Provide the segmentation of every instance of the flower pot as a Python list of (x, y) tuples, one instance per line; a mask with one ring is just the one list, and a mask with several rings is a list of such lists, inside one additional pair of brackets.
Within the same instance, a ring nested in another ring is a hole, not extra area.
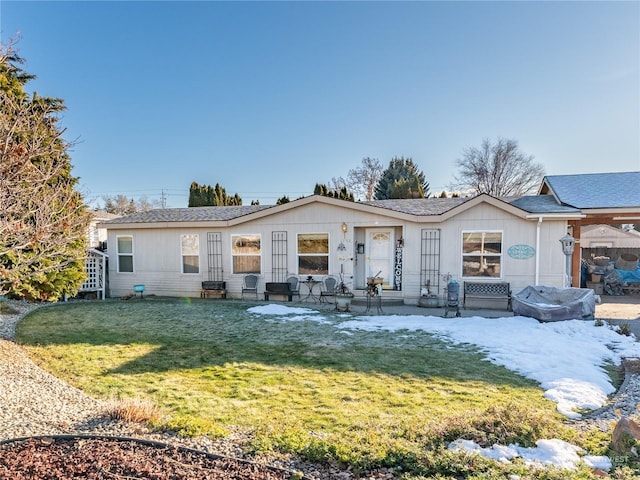
[(423, 307), (434, 308), (439, 307), (439, 299), (437, 295), (431, 295), (425, 296), (421, 296), (418, 302), (419, 306)]
[(353, 299), (353, 294), (335, 294), (335, 302), (336, 310), (340, 311), (345, 312), (349, 311), (349, 307), (351, 303), (352, 297)]

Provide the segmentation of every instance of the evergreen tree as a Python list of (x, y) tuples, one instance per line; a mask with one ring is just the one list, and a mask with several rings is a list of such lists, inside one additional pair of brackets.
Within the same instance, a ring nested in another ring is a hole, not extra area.
[(225, 189), (217, 183), (214, 188), (209, 185), (201, 185), (193, 181), (190, 187), (188, 207), (209, 206), (238, 206), (242, 205), (242, 199), (237, 193), (233, 196), (228, 196)]
[(81, 195), (76, 189), (77, 179), (71, 175), (71, 165), (68, 150), (71, 145), (62, 138), (63, 131), (58, 122), (58, 116), (65, 108), (62, 99), (41, 97), (36, 92), (30, 97), (24, 90), (25, 84), (35, 77), (22, 70), (23, 59), (16, 54), (11, 45), (0, 46), (0, 293), (32, 299), (55, 301), (66, 295), (74, 296), (86, 278), (84, 264), (87, 242), (87, 231), (91, 217)]
[(290, 198), (287, 196), (283, 196), (277, 200), (276, 205), (278, 205), (285, 204), (290, 202)]
[(338, 189), (329, 188), (326, 184), (316, 183), (314, 190), (314, 195), (318, 195), (350, 201), (355, 201), (354, 194), (348, 191), (347, 187), (343, 187)]
[(417, 166), (411, 158), (395, 157), (390, 162), (388, 167), (382, 174), (375, 188), (375, 199), (412, 198), (426, 198), (429, 194), (429, 185), (426, 180), (423, 172), (419, 170)]

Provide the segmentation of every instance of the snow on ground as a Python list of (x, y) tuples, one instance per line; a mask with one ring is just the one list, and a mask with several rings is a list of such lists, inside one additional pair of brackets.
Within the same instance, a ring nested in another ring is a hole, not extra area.
[(581, 456), (584, 452), (581, 448), (558, 439), (540, 440), (536, 442), (537, 447), (522, 447), (514, 444), (507, 446), (495, 445), (485, 448), (481, 447), (474, 441), (459, 439), (451, 444), (449, 448), (453, 450), (477, 453), (487, 458), (491, 458), (504, 463), (518, 457), (522, 458), (526, 463), (531, 464), (553, 465), (560, 468), (574, 470), (580, 462), (584, 462), (588, 467), (609, 470), (613, 464), (608, 457), (585, 455)]
[[(580, 418), (575, 409), (596, 409), (605, 404), (608, 395), (616, 390), (603, 367), (607, 362), (619, 365), (623, 357), (640, 358), (640, 343), (632, 336), (624, 336), (605, 326), (596, 326), (594, 321), (574, 320), (545, 323), (526, 317), (484, 318), (480, 317), (448, 318), (415, 315), (345, 316), (343, 321), (335, 326), (341, 330), (351, 332), (359, 330), (396, 332), (417, 331), (429, 332), (455, 344), (467, 343), (478, 346), (490, 361), (539, 382), (547, 398), (557, 403), (557, 411), (571, 418)], [(579, 448), (557, 440), (539, 440), (537, 448), (527, 449), (516, 446), (496, 446), (486, 449), (465, 442), (453, 444), (451, 448), (465, 448), (496, 459), (518, 456), (533, 462), (552, 463), (559, 466), (574, 465), (579, 458), (598, 467), (607, 469), (607, 459), (578, 456)], [(304, 315), (309, 320), (323, 321), (324, 317), (314, 310), (276, 305), (266, 305), (249, 309), (253, 314), (278, 315), (286, 319), (291, 315)]]
[(340, 328), (352, 330), (382, 330), (386, 331), (413, 330), (427, 331), (454, 343), (468, 343), (478, 346), (492, 363), (503, 366), (528, 378), (538, 381), (545, 392), (546, 397), (557, 403), (559, 412), (571, 418), (581, 417), (574, 409), (597, 409), (606, 402), (607, 395), (613, 392), (614, 388), (603, 366), (607, 361), (619, 365), (622, 357), (640, 357), (640, 344), (632, 337), (621, 335), (605, 326), (596, 327), (593, 321), (576, 320), (542, 323), (527, 317), (484, 318), (480, 317), (452, 318), (417, 316), (370, 316), (356, 318), (340, 324)]

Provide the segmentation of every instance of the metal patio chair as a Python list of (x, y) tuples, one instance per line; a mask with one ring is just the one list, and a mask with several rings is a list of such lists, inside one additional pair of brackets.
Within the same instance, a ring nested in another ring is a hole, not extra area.
[(338, 280), (335, 277), (329, 276), (322, 281), (322, 289), (320, 293), (320, 302), (327, 302), (326, 298), (331, 297), (333, 303), (335, 299), (336, 289), (338, 284)]
[(294, 276), (289, 276), (287, 279), (287, 283), (289, 284), (289, 288), (292, 294), (292, 296), (298, 296), (300, 300), (299, 280), (298, 277)]
[(249, 274), (244, 276), (241, 294), (241, 298), (244, 299), (245, 292), (249, 293), (253, 293), (257, 301), (258, 297), (258, 292), (257, 290), (258, 276), (253, 274)]

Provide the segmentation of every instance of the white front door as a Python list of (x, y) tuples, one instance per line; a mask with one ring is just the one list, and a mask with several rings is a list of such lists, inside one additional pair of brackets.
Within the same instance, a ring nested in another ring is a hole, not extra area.
[(395, 241), (394, 240), (394, 231), (391, 229), (367, 229), (367, 240), (365, 243), (367, 247), (366, 258), (367, 258), (366, 267), (366, 277), (372, 277), (377, 276), (383, 278), (383, 288), (392, 288), (393, 284), (393, 272), (394, 250)]

